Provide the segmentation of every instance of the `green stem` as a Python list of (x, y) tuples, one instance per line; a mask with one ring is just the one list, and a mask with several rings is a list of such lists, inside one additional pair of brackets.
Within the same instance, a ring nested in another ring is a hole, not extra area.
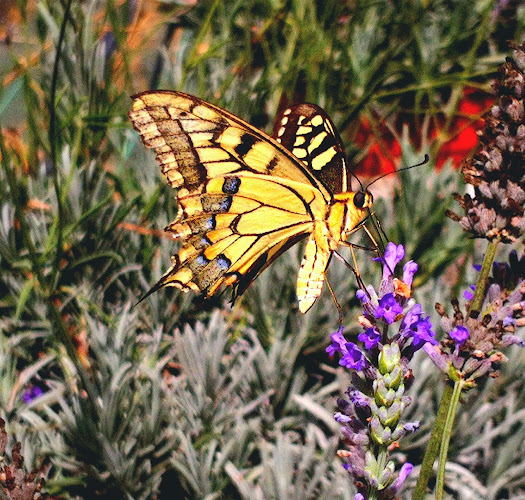
[(59, 124), (59, 119), (57, 113), (56, 93), (57, 92), (59, 65), (63, 47), (66, 27), (69, 20), (72, 0), (68, 0), (64, 11), (64, 15), (57, 44), (52, 76), (50, 92), (49, 127), (50, 158), (52, 170), (55, 193), (57, 200), (57, 237), (55, 261), (50, 282), (54, 286), (58, 277), (63, 250), (63, 224), (64, 214), (61, 191), (60, 179), (57, 162), (57, 148)]
[[(425, 498), (428, 482), (432, 474), (432, 467), (439, 452), (440, 458), (438, 484), (436, 488), (436, 498), (442, 498), (444, 482), (444, 471), (449, 441), (458, 400), (463, 388), (463, 382), (456, 382), (454, 388), (447, 385), (443, 394), (438, 414), (423, 461), (420, 473), (413, 496), (413, 500), (421, 500)], [(475, 292), (467, 316), (477, 316), (482, 307), (489, 276), (499, 243), (499, 238), (489, 242), (480, 273), (477, 280)]]
[(185, 83), (188, 76), (189, 71), (196, 67), (201, 60), (203, 56), (198, 53), (205, 37), (212, 26), (212, 22), (216, 11), (220, 4), (220, 0), (215, 0), (210, 7), (206, 16), (202, 23), (199, 31), (197, 34), (193, 43), (193, 47), (185, 64), (183, 70), (183, 75), (180, 84), (180, 88), (184, 88)]
[(433, 471), (433, 465), (438, 455), (448, 413), (453, 393), (453, 389), (451, 385), (447, 384), (442, 396), (438, 413), (430, 438), (425, 454), (413, 496), (413, 500), (421, 500), (425, 499), (427, 486)]
[(438, 470), (436, 489), (436, 500), (443, 500), (445, 479), (445, 474), (447, 457), (450, 440), (452, 433), (453, 426), (460, 397), (465, 384), (461, 380), (455, 383), (452, 395), (442, 436)]
[(498, 239), (494, 239), (489, 242), (480, 273), (477, 281), (473, 299), (472, 300), (468, 312), (468, 317), (477, 317), (482, 307), (489, 276), (494, 260), (497, 248), (500, 240)]
[(71, 14), (72, 0), (68, 0), (65, 6), (64, 13), (57, 44), (50, 89), (49, 128), (50, 157), (52, 169), (53, 181), (57, 203), (57, 235), (55, 260), (50, 279), (46, 280), (42, 274), (40, 278), (42, 287), (47, 283), (45, 294), (50, 321), (56, 338), (64, 346), (69, 357), (73, 362), (87, 392), (94, 412), (96, 401), (96, 392), (88, 374), (82, 365), (77, 351), (65, 324), (58, 306), (54, 303), (54, 296), (57, 291), (57, 287), (63, 250), (64, 216), (63, 186), (60, 178), (57, 157), (57, 145), (59, 141), (59, 118), (57, 114), (57, 91), (60, 61), (64, 44), (66, 29)]

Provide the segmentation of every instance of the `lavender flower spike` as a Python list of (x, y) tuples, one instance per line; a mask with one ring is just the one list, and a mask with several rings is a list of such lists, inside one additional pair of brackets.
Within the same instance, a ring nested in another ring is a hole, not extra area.
[(500, 350), (513, 344), (525, 347), (525, 341), (513, 333), (525, 320), (525, 255), (518, 259), (516, 252), (509, 255), (510, 265), (505, 263), (493, 263), (493, 276), (489, 277), (490, 286), (485, 290), (481, 310), (476, 317), (468, 313), (468, 297), (465, 311), (461, 308), (458, 299), (452, 300), (453, 315), (448, 315), (444, 306), (436, 304), (436, 309), (441, 318), (441, 325), (447, 335), (438, 346), (431, 348), (427, 344), (424, 348), (438, 368), (454, 380), (462, 379), (470, 388), (477, 384), (476, 380), (483, 376), (496, 376), (498, 368), (505, 356)]
[(395, 278), (396, 268), (406, 254), (403, 246), (388, 243), (384, 257), (379, 259), (383, 265), (382, 280), (378, 291), (369, 285), (355, 293), (362, 305), (362, 315), (358, 318), (363, 330), (358, 336), (359, 344), (345, 341), (341, 329), (331, 335), (332, 344), (326, 349), (329, 354), (339, 353), (341, 357), (339, 364), (351, 370), (355, 384), (346, 391), (348, 399), (338, 399), (339, 410), (334, 417), (342, 426), (343, 441), (349, 449), (339, 451), (337, 455), (346, 460), (345, 467), (358, 487), (356, 499), (365, 500), (373, 489), (378, 500), (389, 500), (395, 497), (412, 468), (411, 464), (405, 464), (396, 476), (394, 462), (384, 458), (390, 447), (407, 433), (416, 431), (420, 423), (402, 421), (402, 414), (411, 401), (405, 394), (406, 385), (411, 382), (411, 372), (407, 365), (415, 352), (425, 345), (437, 344), (429, 317), (423, 313), (422, 307), (411, 296), (411, 287), (418, 265), (411, 260), (404, 265), (402, 279)]

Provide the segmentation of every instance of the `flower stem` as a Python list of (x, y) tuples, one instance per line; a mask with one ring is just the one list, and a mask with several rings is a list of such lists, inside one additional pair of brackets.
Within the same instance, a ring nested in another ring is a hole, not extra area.
[(468, 315), (471, 317), (477, 317), (482, 307), (489, 275), (495, 258), (497, 247), (500, 241), (499, 239), (494, 239), (489, 242), (480, 273), (477, 281), (473, 299), (468, 310)]
[(447, 384), (442, 396), (438, 413), (430, 438), (421, 467), (415, 490), (414, 489), (413, 500), (423, 500), (426, 496), (426, 490), (429, 479), (432, 475), (433, 465), (438, 455), (448, 413), (453, 393), (453, 387), (449, 384)]
[(439, 461), (436, 489), (436, 500), (443, 500), (445, 477), (446, 462), (450, 440), (458, 404), (460, 396), (464, 387), (464, 383), (461, 379), (460, 381), (455, 382), (452, 395), (442, 436)]

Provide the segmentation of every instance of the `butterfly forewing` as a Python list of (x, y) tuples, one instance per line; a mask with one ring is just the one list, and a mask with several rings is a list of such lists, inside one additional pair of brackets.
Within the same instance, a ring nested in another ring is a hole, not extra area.
[(230, 113), (197, 98), (180, 92), (159, 91), (141, 93), (133, 97), (134, 101), (130, 117), (146, 146), (155, 150), (163, 173), (172, 187), (182, 187), (191, 192), (201, 189), (206, 179), (241, 171), (247, 171), (284, 178), (312, 185), (321, 191), (324, 197), (329, 200), (330, 194), (311, 172), (283, 147), (267, 135)]
[(344, 147), (340, 136), (331, 120), (323, 109), (316, 105), (306, 103), (293, 106), (284, 110), (276, 121), (273, 133), (273, 137), (296, 157), (301, 160), (319, 181), (333, 194), (344, 192), (350, 190), (350, 185)]

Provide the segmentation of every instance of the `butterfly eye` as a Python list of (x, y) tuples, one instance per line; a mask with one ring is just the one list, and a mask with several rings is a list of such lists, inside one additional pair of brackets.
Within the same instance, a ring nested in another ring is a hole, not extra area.
[(357, 192), (355, 195), (353, 200), (354, 204), (357, 208), (363, 208), (363, 207), (365, 203), (365, 193), (363, 192)]

